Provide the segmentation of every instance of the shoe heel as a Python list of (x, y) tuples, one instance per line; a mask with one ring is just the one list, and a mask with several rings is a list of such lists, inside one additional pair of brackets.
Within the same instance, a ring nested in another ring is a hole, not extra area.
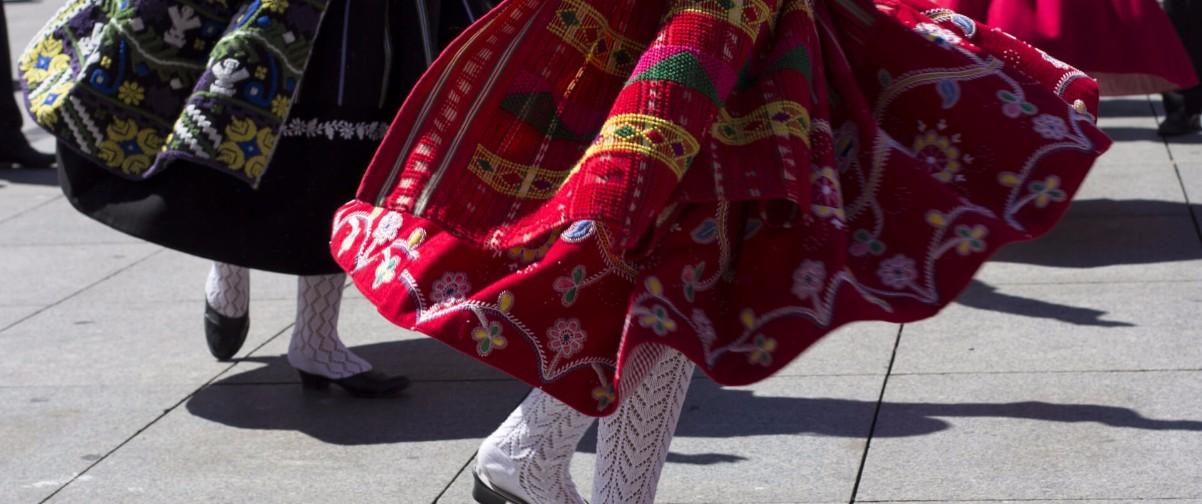
[(327, 390), (331, 381), (329, 378), (323, 376), (312, 374), (297, 370), (300, 376), (302, 388), (306, 390)]
[(491, 487), (482, 480), (479, 475), (473, 471), (474, 482), (472, 496), (475, 501), (479, 504), (527, 504), (527, 502), (514, 496), (508, 494), (498, 489)]

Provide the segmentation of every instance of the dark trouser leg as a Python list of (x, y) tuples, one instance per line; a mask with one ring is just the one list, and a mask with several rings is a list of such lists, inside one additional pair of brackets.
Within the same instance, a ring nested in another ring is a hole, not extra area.
[[(1202, 73), (1202, 0), (1165, 0), (1164, 7), (1170, 18), (1189, 55), (1196, 71)], [(1164, 98), (1166, 111), (1170, 116), (1176, 114), (1190, 116), (1202, 113), (1202, 85), (1172, 93), (1166, 93)]]
[(0, 132), (10, 131), (21, 127), (22, 121), (21, 112), (14, 97), (13, 78), (9, 53), (10, 49), (8, 38), (3, 2), (0, 0), (0, 95)]

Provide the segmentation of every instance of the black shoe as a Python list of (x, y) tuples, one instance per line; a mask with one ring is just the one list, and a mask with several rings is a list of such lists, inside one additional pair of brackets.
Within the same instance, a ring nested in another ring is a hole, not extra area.
[(1164, 120), (1158, 128), (1157, 133), (1161, 136), (1167, 137), (1178, 136), (1202, 131), (1202, 119), (1199, 115), (1171, 114)]
[(218, 361), (228, 361), (241, 349), (247, 337), (249, 329), (249, 314), (234, 318), (225, 316), (218, 312), (206, 301), (204, 316), (204, 321), (206, 340), (211, 353)]
[(51, 168), (56, 162), (56, 157), (52, 154), (47, 154), (37, 151), (31, 147), (26, 139), (18, 132), (0, 135), (0, 165), (4, 164), (15, 165), (26, 168), (37, 169)]
[(472, 496), (477, 503), (482, 504), (527, 504), (527, 502), (502, 490), (490, 486), (482, 481), (479, 476), (473, 470), (474, 483)]
[(363, 398), (377, 398), (394, 396), (408, 387), (410, 382), (406, 376), (389, 376), (376, 370), (372, 370), (339, 379), (335, 379), (298, 370), (303, 388), (309, 390), (323, 390), (328, 388), (331, 383), (337, 385), (353, 396)]

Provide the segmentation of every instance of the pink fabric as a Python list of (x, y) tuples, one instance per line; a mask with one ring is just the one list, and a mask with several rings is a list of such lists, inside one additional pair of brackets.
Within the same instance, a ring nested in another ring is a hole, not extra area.
[(937, 0), (944, 6), (1007, 32), (1086, 72), (1098, 80), (1103, 95), (1145, 94), (1190, 87), (1199, 82), (1187, 54), (1168, 18), (1156, 0)]

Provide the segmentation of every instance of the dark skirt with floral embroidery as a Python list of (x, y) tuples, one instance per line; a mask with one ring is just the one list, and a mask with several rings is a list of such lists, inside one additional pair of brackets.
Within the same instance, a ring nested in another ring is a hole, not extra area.
[[(60, 184), (69, 201), (82, 213), (122, 232), (179, 251), (235, 265), (290, 274), (311, 275), (341, 272), (327, 249), (334, 210), (353, 197), (365, 169), (406, 94), (428, 63), (417, 11), (412, 2), (397, 3), (379, 0), (339, 0), (332, 2), (322, 22), (299, 93), (270, 166), (256, 188), (230, 175), (180, 160), (153, 176), (140, 180), (127, 180), (102, 167), (60, 142)], [(455, 1), (427, 1), (434, 36), (443, 44), (468, 25), (471, 16)], [(288, 169), (272, 169), (285, 164)]]

